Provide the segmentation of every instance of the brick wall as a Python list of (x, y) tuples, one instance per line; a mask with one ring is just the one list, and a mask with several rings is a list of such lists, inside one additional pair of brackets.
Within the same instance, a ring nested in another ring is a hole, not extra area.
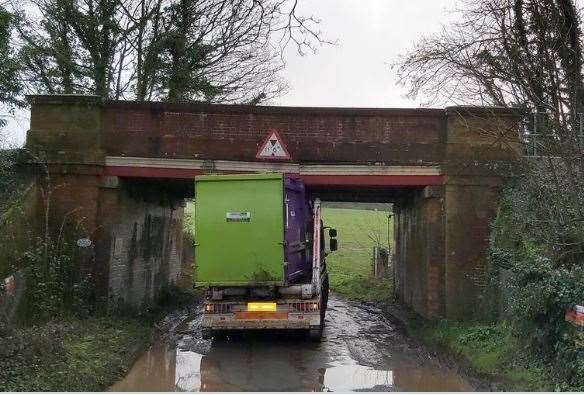
[(394, 270), (396, 281), (396, 293), (400, 299), (419, 313), (428, 317), (443, 316), (445, 309), (445, 301), (443, 297), (445, 281), (444, 272), (444, 231), (443, 226), (444, 212), (442, 194), (442, 188), (438, 187), (432, 189), (428, 187), (402, 199), (394, 207), (395, 218), (394, 223), (394, 231), (396, 244)]
[(434, 164), (440, 161), (443, 154), (446, 116), (443, 110), (300, 109), (274, 107), (216, 106), (192, 105), (186, 106), (107, 102), (103, 112), (104, 138), (105, 151), (110, 155), (126, 156), (238, 160), (254, 160), (258, 147), (270, 129), (276, 129), (284, 140), (294, 162), (344, 162), (359, 163), (382, 162), (389, 164)]
[(457, 319), (478, 319), (487, 317), (491, 312), (482, 309), (489, 303), (482, 299), (490, 296), (485, 292), (489, 281), (489, 271), (487, 257), (487, 253), (490, 230), (489, 226), (496, 213), (498, 197), (498, 189), (496, 185), (469, 185), (465, 183), (460, 185), (452, 184), (446, 186), (445, 197), (446, 212), (445, 231), (446, 237), (445, 244), (446, 254), (444, 259), (446, 282), (445, 296), (446, 316)]

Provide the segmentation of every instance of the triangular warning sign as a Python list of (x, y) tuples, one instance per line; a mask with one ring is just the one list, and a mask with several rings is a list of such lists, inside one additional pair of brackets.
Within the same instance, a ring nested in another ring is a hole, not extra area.
[(290, 155), (285, 144), (280, 136), (277, 131), (272, 129), (268, 131), (268, 133), (266, 137), (262, 143), (256, 155), (256, 159), (275, 160), (286, 160), (290, 159)]

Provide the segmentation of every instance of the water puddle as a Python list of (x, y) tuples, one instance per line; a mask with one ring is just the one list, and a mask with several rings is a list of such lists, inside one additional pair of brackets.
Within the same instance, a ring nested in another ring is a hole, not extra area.
[(303, 337), (284, 334), (259, 334), (209, 343), (200, 338), (197, 319), (189, 320), (176, 346), (168, 346), (163, 342), (156, 344), (139, 358), (127, 376), (111, 387), (110, 391), (186, 391), (193, 392), (224, 391), (305, 391), (338, 392), (365, 391), (472, 391), (473, 387), (461, 376), (451, 369), (442, 367), (426, 355), (420, 355), (375, 314), (357, 308), (340, 299), (331, 299), (332, 305), (323, 342), (319, 344), (308, 342)]

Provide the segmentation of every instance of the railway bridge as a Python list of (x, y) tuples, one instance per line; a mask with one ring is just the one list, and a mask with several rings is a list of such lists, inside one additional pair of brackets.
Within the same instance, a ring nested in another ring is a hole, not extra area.
[[(457, 107), (433, 109), (311, 108), (115, 101), (93, 96), (30, 96), (32, 111), (26, 147), (51, 175), (37, 182), (50, 192), (49, 214), (54, 230), (69, 229), (77, 239), (91, 239), (91, 248), (82, 254), (83, 269), (92, 274), (101, 293), (111, 299), (137, 304), (154, 295), (166, 282), (179, 280), (183, 260), (182, 221), (184, 200), (193, 196), (193, 178), (198, 174), (274, 171), (296, 174), (303, 178), (310, 192), (330, 201), (389, 202), (394, 204), (396, 238), (394, 279), (398, 298), (426, 317), (476, 318), (491, 296), (486, 291), (489, 270), (486, 258), (490, 221), (495, 214), (498, 193), (518, 154), (517, 114), (503, 108)], [(260, 155), (265, 144), (278, 144), (279, 155)], [(39, 209), (46, 208), (47, 195), (39, 189)]]

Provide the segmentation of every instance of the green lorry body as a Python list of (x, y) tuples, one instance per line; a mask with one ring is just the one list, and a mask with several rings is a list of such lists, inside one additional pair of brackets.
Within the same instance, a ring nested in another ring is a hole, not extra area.
[(251, 175), (200, 176), (195, 178), (195, 280), (198, 285), (219, 286), (284, 285), (284, 235), (283, 228), (284, 216), (283, 197), (284, 191), (283, 176), (279, 174), (249, 174)]

